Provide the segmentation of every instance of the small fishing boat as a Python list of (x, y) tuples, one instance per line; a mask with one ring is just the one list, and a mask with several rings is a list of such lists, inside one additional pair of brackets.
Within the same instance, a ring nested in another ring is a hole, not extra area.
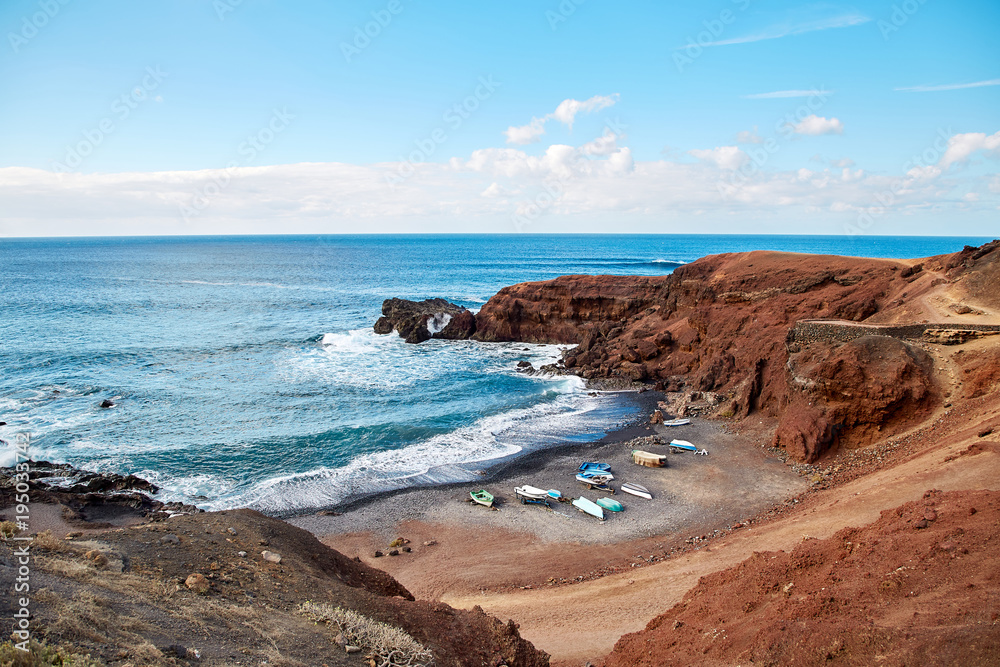
[(652, 495), (647, 488), (639, 484), (633, 483), (625, 483), (621, 485), (621, 490), (626, 493), (651, 500), (652, 499)]
[(555, 489), (549, 489), (547, 492), (548, 497), (557, 500), (562, 501), (562, 495), (560, 491)]
[(547, 500), (549, 496), (546, 490), (528, 485), (519, 487), (515, 487), (515, 494), (522, 504), (540, 504), (548, 506)]
[(667, 459), (666, 455), (656, 454), (640, 450), (632, 450), (632, 456), (633, 462), (639, 465), (647, 467), (663, 467), (667, 465), (666, 460)]
[(688, 451), (700, 455), (708, 455), (707, 450), (699, 448), (693, 444), (687, 441), (674, 439), (669, 444), (670, 447), (683, 451)]
[(579, 472), (610, 472), (611, 467), (610, 464), (595, 462), (585, 462), (579, 466)]
[(595, 503), (583, 497), (580, 497), (573, 500), (572, 504), (580, 510), (603, 521), (605, 520), (603, 508)]
[(576, 476), (576, 479), (580, 482), (584, 484), (590, 489), (595, 490), (599, 490), (614, 494), (615, 490), (608, 484), (612, 478), (610, 475), (586, 475), (581, 473)]
[(621, 512), (624, 508), (622, 504), (618, 501), (610, 498), (602, 498), (597, 499), (596, 504), (606, 510), (614, 512)]
[(690, 419), (684, 418), (675, 418), (677, 419), (668, 420), (663, 422), (663, 426), (681, 426), (690, 424)]
[(598, 483), (605, 483), (614, 479), (614, 475), (607, 471), (584, 471), (577, 473), (576, 478), (581, 481), (588, 480), (592, 480)]
[(494, 502), (494, 496), (484, 489), (474, 491), (470, 491), (470, 496), (473, 501), (487, 507), (492, 507)]

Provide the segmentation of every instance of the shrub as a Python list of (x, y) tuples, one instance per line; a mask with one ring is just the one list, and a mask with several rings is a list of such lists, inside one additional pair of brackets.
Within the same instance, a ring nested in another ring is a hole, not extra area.
[(104, 667), (104, 663), (93, 659), (89, 655), (81, 655), (74, 653), (63, 647), (55, 647), (33, 640), (29, 640), (28, 651), (23, 651), (15, 647), (12, 641), (7, 641), (0, 645), (0, 667)]
[(299, 606), (299, 611), (315, 621), (337, 626), (345, 638), (351, 643), (368, 650), (379, 667), (425, 667), (433, 663), (432, 653), (401, 629), (371, 619), (351, 610), (324, 604), (307, 602)]

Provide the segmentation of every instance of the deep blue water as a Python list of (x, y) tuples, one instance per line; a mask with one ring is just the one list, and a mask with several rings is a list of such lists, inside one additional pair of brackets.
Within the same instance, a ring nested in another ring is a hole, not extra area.
[[(504, 285), (574, 273), (661, 274), (706, 254), (757, 249), (883, 257), (919, 257), (955, 251), (988, 238), (743, 236), (518, 236), (377, 236), (78, 239), (0, 239), (0, 374), (0, 439), (11, 441), (15, 432), (29, 431), (35, 458), (70, 462), (84, 468), (141, 474), (163, 486), (163, 498), (193, 501), (207, 508), (249, 506), (275, 512), (324, 507), (352, 496), (409, 485), (472, 479), (490, 460), (561, 441), (595, 439), (635, 409), (613, 395), (588, 396), (576, 379), (524, 377), (513, 370), (522, 358), (539, 365), (559, 352), (552, 346), (433, 341), (417, 346), (370, 331), (385, 297), (442, 297), (476, 309)], [(112, 410), (97, 407), (104, 397), (116, 400)], [(13, 452), (5, 443), (2, 463), (10, 464)]]

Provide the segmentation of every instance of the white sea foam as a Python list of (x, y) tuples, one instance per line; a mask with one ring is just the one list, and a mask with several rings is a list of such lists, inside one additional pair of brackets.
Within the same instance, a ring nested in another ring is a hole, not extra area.
[(426, 324), (428, 331), (432, 335), (440, 332), (450, 323), (452, 316), (447, 313), (436, 313), (430, 318), (428, 320)]
[[(227, 496), (211, 494), (215, 499), (204, 504), (205, 508), (214, 510), (248, 506), (265, 512), (278, 513), (328, 506), (374, 493), (414, 486), (469, 481), (478, 478), (474, 469), (523, 451), (550, 445), (582, 432), (597, 435), (603, 432), (614, 399), (607, 396), (591, 397), (584, 393), (577, 377), (562, 382), (559, 390), (565, 392), (551, 402), (481, 418), (470, 425), (396, 450), (387, 450), (358, 456), (341, 468), (320, 467), (304, 473), (278, 476), (262, 481), (248, 491)], [(176, 484), (164, 481), (174, 490)]]

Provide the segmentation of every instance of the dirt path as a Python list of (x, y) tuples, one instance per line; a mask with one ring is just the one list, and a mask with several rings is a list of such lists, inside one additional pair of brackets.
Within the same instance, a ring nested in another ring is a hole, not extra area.
[(798, 512), (765, 525), (739, 531), (700, 550), (631, 572), (570, 586), (501, 593), (443, 597), (443, 601), (458, 607), (480, 606), (502, 619), (511, 618), (520, 624), (522, 636), (553, 655), (555, 665), (577, 665), (607, 654), (621, 635), (641, 629), (650, 619), (674, 606), (701, 576), (736, 565), (756, 551), (789, 550), (806, 537), (824, 538), (847, 526), (860, 526), (875, 520), (880, 512), (921, 497), (929, 489), (953, 490), (974, 489), (1000, 489), (1000, 455), (990, 452), (943, 461), (966, 448), (974, 436), (953, 444), (933, 448), (898, 466), (865, 477), (810, 498)]

